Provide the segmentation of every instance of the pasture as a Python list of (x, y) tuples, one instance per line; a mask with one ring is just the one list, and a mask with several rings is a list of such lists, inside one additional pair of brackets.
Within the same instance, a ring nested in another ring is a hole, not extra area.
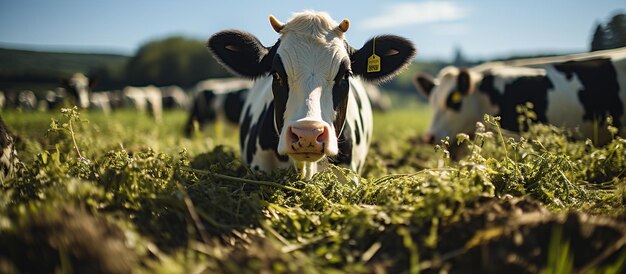
[(429, 107), (415, 103), (384, 113), (375, 113), (373, 141), (362, 176), (340, 167), (331, 167), (307, 181), (299, 180), (291, 169), (267, 173), (250, 171), (239, 159), (237, 127), (217, 123), (187, 139), (182, 132), (187, 113), (180, 111), (165, 112), (160, 125), (147, 116), (128, 111), (115, 112), (108, 116), (98, 112), (21, 112), (5, 109), (1, 115), (17, 137), (18, 152), (25, 166), (18, 178), (0, 183), (0, 272), (57, 273), (389, 273), (447, 272), (460, 273), (540, 273), (623, 273), (626, 258), (626, 140), (618, 137), (604, 147), (596, 147), (589, 141), (575, 141), (562, 129), (537, 124), (519, 138), (505, 138), (493, 117), (484, 122), (485, 130), (462, 139), (468, 144), (467, 155), (458, 161), (451, 160), (445, 146), (420, 145), (419, 136), (426, 128), (430, 113)]

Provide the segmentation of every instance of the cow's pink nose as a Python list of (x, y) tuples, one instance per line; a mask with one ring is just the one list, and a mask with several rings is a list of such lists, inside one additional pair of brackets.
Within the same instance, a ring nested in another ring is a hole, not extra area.
[(308, 125), (296, 125), (288, 127), (289, 133), (289, 146), (292, 153), (318, 153), (323, 154), (325, 145), (329, 142), (329, 128), (326, 126), (322, 126), (314, 124), (310, 124)]

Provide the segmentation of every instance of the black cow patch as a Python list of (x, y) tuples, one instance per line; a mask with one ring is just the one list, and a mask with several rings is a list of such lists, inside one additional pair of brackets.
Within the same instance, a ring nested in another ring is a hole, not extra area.
[(193, 130), (193, 125), (196, 121), (201, 129), (205, 124), (215, 121), (217, 114), (215, 110), (212, 107), (213, 101), (217, 98), (213, 91), (209, 90), (204, 90), (199, 93), (195, 98), (191, 109), (190, 114), (185, 126), (184, 132), (186, 136), (190, 136)]
[(224, 106), (225, 115), (227, 120), (233, 123), (238, 123), (240, 118), (242, 109), (249, 89), (243, 89), (227, 94), (225, 99)]
[(257, 139), (261, 149), (266, 150), (272, 150), (280, 161), (287, 162), (289, 156), (279, 155), (277, 151), (279, 141), (279, 137), (274, 127), (274, 121), (273, 117), (274, 111), (274, 102), (272, 101), (262, 112), (258, 121), (251, 125), (252, 120), (252, 116), (250, 113), (250, 107), (247, 108), (245, 114), (244, 119), (241, 125), (240, 144), (242, 148), (247, 139), (245, 155), (246, 162), (251, 163), (257, 150)]
[(350, 129), (346, 128), (338, 139), (338, 147), (339, 151), (337, 155), (329, 158), (329, 162), (336, 165), (350, 166), (352, 159), (352, 152), (353, 144), (350, 135)]
[(348, 95), (350, 90), (349, 79), (350, 75), (349, 68), (349, 60), (345, 59), (341, 64), (335, 77), (334, 84), (332, 89), (333, 101), (333, 108), (336, 114), (334, 124), (336, 131), (336, 135), (338, 138), (342, 131), (344, 125), (347, 109)]
[(361, 133), (359, 125), (357, 121), (355, 121), (355, 127), (354, 134), (356, 143), (358, 146), (361, 142)]
[(286, 106), (289, 96), (288, 76), (282, 63), (282, 60), (278, 54), (277, 54), (273, 62), (273, 66), (274, 72), (272, 73), (273, 79), (272, 86), (272, 90), (275, 104), (274, 113), (275, 124), (277, 132), (280, 133), (284, 124), (284, 114), (286, 110)]
[(517, 119), (519, 115), (516, 110), (517, 105), (523, 105), (530, 101), (534, 106), (533, 110), (537, 115), (537, 121), (542, 122), (547, 122), (546, 114), (548, 103), (548, 89), (552, 89), (553, 85), (549, 79), (545, 76), (536, 76), (520, 77), (505, 86), (503, 91), (499, 91), (494, 87), (494, 75), (486, 74), (480, 84), (479, 90), (488, 94), (491, 102), (499, 107), (500, 111), (497, 115), (501, 117), (501, 124), (502, 128), (513, 131), (520, 131), (520, 126)]
[(578, 91), (578, 97), (584, 109), (584, 113), (582, 119), (585, 121), (598, 121), (603, 123), (608, 114), (614, 118), (615, 125), (619, 128), (621, 127), (620, 117), (624, 114), (623, 104), (619, 94), (619, 85), (617, 81), (617, 73), (610, 59), (605, 58), (597, 59), (583, 61), (571, 61), (560, 64), (554, 66), (557, 70), (564, 73), (569, 81), (576, 75), (581, 82), (584, 88)]
[(284, 162), (288, 161), (288, 156), (280, 155), (277, 152), (279, 140), (279, 136), (275, 129), (273, 116), (274, 112), (274, 102), (272, 101), (269, 105), (267, 109), (264, 109), (263, 113), (260, 120), (261, 125), (258, 138), (261, 149), (266, 150), (273, 150), (275, 154), (279, 160)]

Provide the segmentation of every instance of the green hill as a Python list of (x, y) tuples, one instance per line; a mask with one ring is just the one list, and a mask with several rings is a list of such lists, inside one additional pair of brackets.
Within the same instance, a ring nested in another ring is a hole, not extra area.
[(66, 77), (76, 72), (89, 73), (94, 71), (103, 70), (122, 72), (126, 64), (130, 57), (121, 55), (107, 54), (75, 53), (47, 52), (23, 50), (9, 49), (0, 48), (0, 89), (19, 89), (28, 88), (32, 89), (45, 88), (50, 88), (56, 86), (61, 78)]

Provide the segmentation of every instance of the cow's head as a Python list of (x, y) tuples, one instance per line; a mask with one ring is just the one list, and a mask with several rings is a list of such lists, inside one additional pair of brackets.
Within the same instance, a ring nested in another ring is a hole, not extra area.
[(482, 75), (467, 69), (462, 69), (454, 67), (447, 67), (442, 69), (436, 79), (433, 79), (427, 75), (418, 73), (413, 80), (414, 85), (421, 94), (429, 99), (429, 103), (432, 109), (432, 116), (429, 128), (423, 137), (424, 142), (429, 143), (433, 143), (442, 139), (449, 135), (452, 141), (455, 139), (457, 133), (473, 133), (477, 121), (481, 121), (485, 113), (490, 113), (494, 111), (486, 108), (489, 103), (484, 100), (490, 100), (486, 95), (476, 91), (478, 82)]
[[(315, 162), (325, 156), (335, 156), (338, 152), (337, 140), (344, 125), (351, 79), (356, 76), (371, 81), (383, 81), (391, 78), (414, 57), (415, 49), (411, 42), (401, 37), (388, 35), (372, 38), (360, 49), (356, 50), (349, 46), (344, 36), (350, 25), (347, 19), (338, 24), (324, 12), (306, 12), (298, 13), (284, 25), (271, 15), (270, 22), (274, 30), (280, 34), (278, 42), (270, 47), (263, 46), (256, 37), (248, 33), (233, 30), (220, 32), (212, 36), (208, 42), (208, 47), (218, 61), (231, 71), (241, 76), (252, 78), (268, 76), (273, 77), (272, 91), (274, 95), (275, 113), (275, 128), (279, 136), (278, 154), (287, 155), (297, 162)], [(380, 57), (380, 71), (368, 72), (368, 59), (372, 54), (375, 46), (375, 54)]]
[(75, 73), (72, 77), (68, 78), (62, 80), (62, 85), (67, 91), (70, 96), (75, 99), (81, 108), (89, 108), (89, 95), (90, 89), (94, 86), (95, 82), (87, 77), (81, 73)]
[[(516, 105), (533, 100), (533, 96), (543, 93), (552, 88), (552, 84), (546, 76), (546, 69), (494, 65), (470, 69), (461, 69), (454, 67), (443, 68), (435, 81), (423, 74), (418, 74), (414, 77), (413, 82), (419, 92), (428, 97), (433, 111), (433, 115), (430, 126), (423, 138), (425, 142), (432, 143), (448, 136), (454, 141), (458, 133), (474, 133), (476, 122), (482, 121), (485, 114), (502, 116), (501, 126), (506, 129), (513, 130), (518, 130)], [(545, 109), (539, 111), (545, 112)]]

